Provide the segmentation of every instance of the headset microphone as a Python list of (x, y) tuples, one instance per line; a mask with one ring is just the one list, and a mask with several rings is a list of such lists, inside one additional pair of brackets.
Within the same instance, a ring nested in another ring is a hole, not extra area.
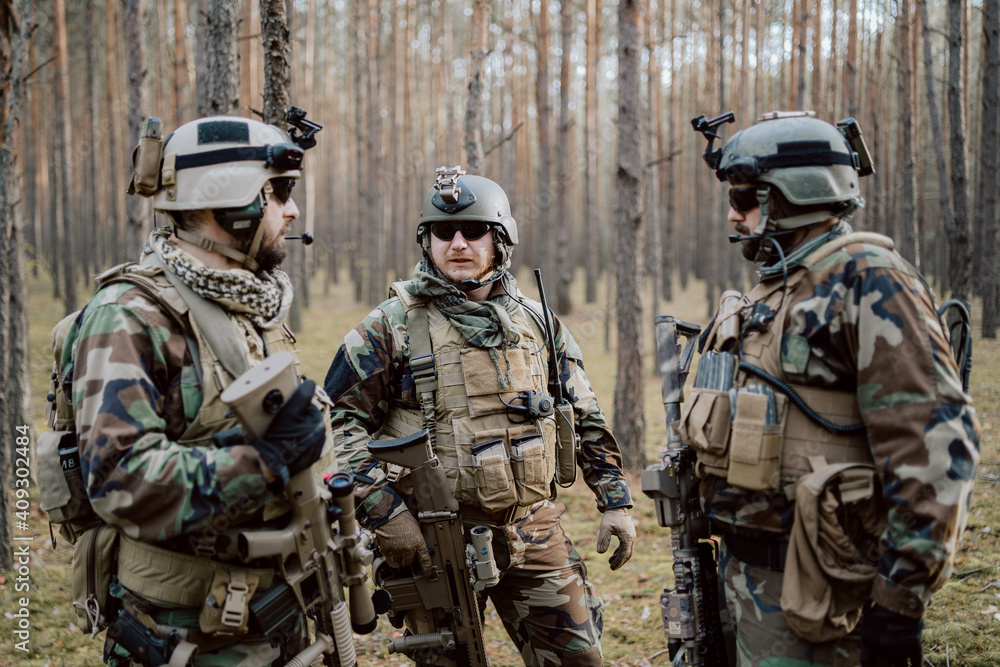
[(301, 240), (304, 245), (311, 245), (314, 240), (313, 235), (309, 233), (303, 233), (302, 235), (294, 236), (286, 236), (284, 240)]

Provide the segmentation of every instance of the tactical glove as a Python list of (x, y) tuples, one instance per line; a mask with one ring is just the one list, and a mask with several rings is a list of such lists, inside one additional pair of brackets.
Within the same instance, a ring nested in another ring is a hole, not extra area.
[(263, 436), (252, 443), (272, 472), (286, 483), (290, 477), (306, 469), (320, 458), (326, 437), (324, 418), (321, 410), (312, 403), (316, 385), (312, 380), (306, 380), (285, 403), (276, 415), (270, 426)]
[(862, 628), (860, 652), (860, 662), (863, 667), (921, 667), (923, 660), (921, 643), (922, 619), (909, 617), (890, 611), (878, 605), (865, 610), (862, 620)]
[(606, 510), (603, 514), (598, 537), (597, 552), (601, 555), (608, 550), (613, 535), (618, 537), (619, 545), (609, 560), (611, 571), (617, 570), (631, 558), (633, 545), (636, 535), (634, 526), (627, 508)]
[(421, 572), (430, 574), (432, 565), (428, 550), (418, 522), (409, 511), (405, 511), (390, 519), (374, 530), (380, 552), (388, 559), (401, 566), (411, 565), (416, 557)]

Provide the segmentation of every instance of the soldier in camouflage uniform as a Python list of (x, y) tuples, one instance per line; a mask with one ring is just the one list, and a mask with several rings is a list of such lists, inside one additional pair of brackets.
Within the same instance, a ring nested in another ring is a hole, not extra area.
[[(730, 292), (701, 342), (711, 352), (736, 355), (735, 381), (727, 393), (694, 386), (678, 430), (698, 452), (702, 502), (723, 542), (720, 568), (728, 610), (736, 627), (738, 665), (920, 665), (922, 618), (931, 595), (947, 581), (966, 518), (977, 467), (980, 427), (969, 396), (965, 394), (928, 285), (882, 235), (853, 232), (846, 218), (863, 203), (857, 183), (867, 150), (831, 125), (804, 113), (774, 112), (732, 137), (719, 152), (706, 151), (706, 161), (731, 188), (729, 214), (747, 260), (762, 262), (759, 284), (745, 297)], [(788, 398), (795, 394), (809, 407), (799, 408)]]
[[(294, 351), (294, 340), (284, 323), (292, 298), (292, 285), (280, 266), (286, 254), (285, 234), (299, 213), (290, 191), (300, 173), (303, 149), (281, 128), (242, 118), (214, 117), (194, 121), (177, 129), (150, 161), (140, 157), (131, 189), (154, 198), (154, 210), (168, 213), (169, 228), (156, 228), (146, 245), (142, 263), (119, 266), (97, 279), (102, 287), (78, 317), (64, 351), (87, 490), (95, 512), (119, 536), (117, 569), (111, 592), (119, 605), (162, 636), (172, 628), (200, 651), (194, 664), (254, 667), (283, 663), (308, 639), (303, 615), (280, 647), (248, 630), (247, 604), (278, 582), (272, 562), (240, 562), (229, 527), (244, 531), (273, 526), (287, 510), (281, 490), (289, 477), (319, 461), (318, 469), (333, 470), (332, 439), (324, 413), (330, 403), (311, 380), (303, 383), (261, 438), (247, 443), (235, 419), (218, 397), (235, 376), (277, 351)], [(111, 625), (105, 651), (110, 665), (138, 665), (144, 663), (114, 640), (117, 626)]]
[[(418, 431), (426, 423), (411, 363), (422, 340), (433, 353), (437, 380), (433, 406), (427, 408), (435, 433), (435, 451), (452, 483), (464, 523), (490, 526), (501, 582), (483, 592), (494, 604), (527, 665), (600, 665), (604, 607), (587, 578), (585, 563), (560, 525), (565, 507), (555, 499), (555, 418), (528, 419), (523, 412), (529, 391), (545, 391), (549, 377), (541, 304), (524, 298), (508, 270), (518, 231), (505, 194), (495, 182), (454, 169), (439, 169), (437, 182), (426, 195), (416, 237), (425, 252), (410, 281), (394, 284), (387, 299), (346, 335), (326, 377), (325, 388), (334, 401), (333, 430), (340, 465), (375, 476), (380, 482), (359, 492), (359, 519), (374, 531), (382, 555), (402, 565), (431, 563), (416, 518), (407, 506), (406, 476), (392, 482), (400, 471), (382, 470), (368, 455), (365, 444), (372, 438), (401, 436)], [(572, 403), (581, 446), (569, 469), (578, 464), (602, 514), (597, 550), (604, 554), (613, 535), (621, 541), (610, 562), (616, 570), (630, 558), (635, 533), (628, 511), (633, 501), (622, 473), (621, 454), (585, 374), (580, 350), (568, 330), (556, 319), (554, 325), (559, 381)], [(540, 477), (532, 481), (505, 467), (520, 455), (526, 463), (535, 454)], [(491, 485), (479, 462), (494, 453), (508, 471)], [(422, 334), (415, 324), (422, 308), (428, 322)], [(433, 664), (453, 664), (454, 656), (436, 656)], [(538, 444), (525, 454), (525, 440)]]

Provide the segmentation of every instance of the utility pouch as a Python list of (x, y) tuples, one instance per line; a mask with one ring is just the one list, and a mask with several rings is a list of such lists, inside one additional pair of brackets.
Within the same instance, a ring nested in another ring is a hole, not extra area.
[(555, 407), (556, 433), (556, 482), (560, 485), (565, 487), (574, 483), (577, 475), (577, 455), (580, 445), (579, 438), (574, 427), (574, 415), (572, 404), (567, 401)]
[[(462, 379), (467, 397), (470, 416), (475, 417), (506, 412), (508, 408), (504, 401), (510, 403), (520, 393), (535, 389), (531, 369), (530, 350), (521, 347), (509, 348), (479, 348), (470, 347), (461, 349)], [(506, 379), (501, 388), (501, 375)]]
[[(482, 510), (490, 513), (505, 510), (518, 503), (510, 457), (504, 437), (500, 436), (472, 445), (473, 462), (477, 501)], [(481, 435), (488, 437), (488, 433), (496, 434), (496, 432), (487, 432)]]
[(795, 510), (782, 586), (781, 607), (787, 622), (796, 633), (810, 642), (820, 643), (839, 639), (851, 633), (860, 621), (864, 608), (868, 602), (878, 567), (879, 541), (886, 524), (886, 511), (880, 488), (880, 481), (874, 466), (866, 463), (827, 464), (822, 457), (809, 457), (814, 471), (801, 479), (795, 486)]
[(686, 444), (696, 450), (699, 461), (710, 470), (725, 470), (727, 463), (731, 424), (730, 394), (726, 391), (695, 387), (685, 405), (680, 419), (674, 426), (676, 432)]
[(785, 396), (774, 392), (768, 388), (761, 394), (754, 386), (731, 391), (730, 397), (736, 396), (735, 412), (731, 429), (729, 463), (727, 481), (734, 486), (753, 491), (775, 491), (779, 488), (784, 415), (787, 401)]
[(518, 506), (529, 506), (537, 502), (548, 498), (550, 494), (549, 482), (550, 476), (546, 474), (545, 444), (540, 433), (511, 438), (510, 457)]
[(109, 590), (113, 575), (117, 570), (117, 553), (119, 538), (119, 533), (106, 524), (100, 524), (95, 527), (83, 532), (75, 542), (72, 560), (71, 588), (77, 624), (83, 632), (94, 636), (108, 626), (111, 620), (111, 610), (109, 605), (112, 600)]
[(39, 435), (37, 445), (38, 478), (40, 497), (40, 508), (47, 513), (49, 521), (60, 525), (60, 534), (72, 544), (77, 542), (81, 534), (102, 522), (91, 507), (80, 464), (76, 434), (72, 431), (48, 431)]
[(259, 585), (259, 576), (242, 570), (228, 570), (218, 567), (214, 571), (208, 594), (199, 616), (199, 627), (201, 631), (214, 637), (225, 636), (240, 636), (248, 632), (250, 600)]
[(132, 154), (133, 175), (127, 189), (127, 194), (138, 194), (146, 197), (155, 195), (159, 188), (160, 172), (160, 162), (163, 142), (162, 137), (162, 124), (159, 118), (149, 117), (144, 120), (141, 127), (139, 142)]

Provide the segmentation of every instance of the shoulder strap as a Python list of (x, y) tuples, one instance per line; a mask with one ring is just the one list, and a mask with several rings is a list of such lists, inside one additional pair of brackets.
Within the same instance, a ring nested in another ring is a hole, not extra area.
[(242, 345), (233, 345), (233, 340), (239, 340), (239, 333), (223, 309), (217, 304), (196, 294), (177, 276), (167, 269), (161, 258), (155, 252), (143, 258), (143, 265), (157, 267), (162, 271), (163, 275), (177, 291), (190, 310), (190, 316), (197, 322), (198, 326), (225, 370), (235, 379), (251, 368), (250, 361)]
[(407, 330), (409, 334), (410, 354), (409, 363), (420, 402), (423, 416), (423, 427), (428, 430), (431, 447), (436, 445), (435, 435), (436, 418), (434, 405), (437, 386), (437, 376), (428, 319), (427, 306), (419, 305), (407, 311)]
[(409, 311), (415, 308), (426, 305), (427, 300), (421, 297), (416, 296), (410, 293), (406, 288), (412, 281), (397, 281), (392, 284), (389, 290), (389, 296), (398, 298), (405, 311)]

